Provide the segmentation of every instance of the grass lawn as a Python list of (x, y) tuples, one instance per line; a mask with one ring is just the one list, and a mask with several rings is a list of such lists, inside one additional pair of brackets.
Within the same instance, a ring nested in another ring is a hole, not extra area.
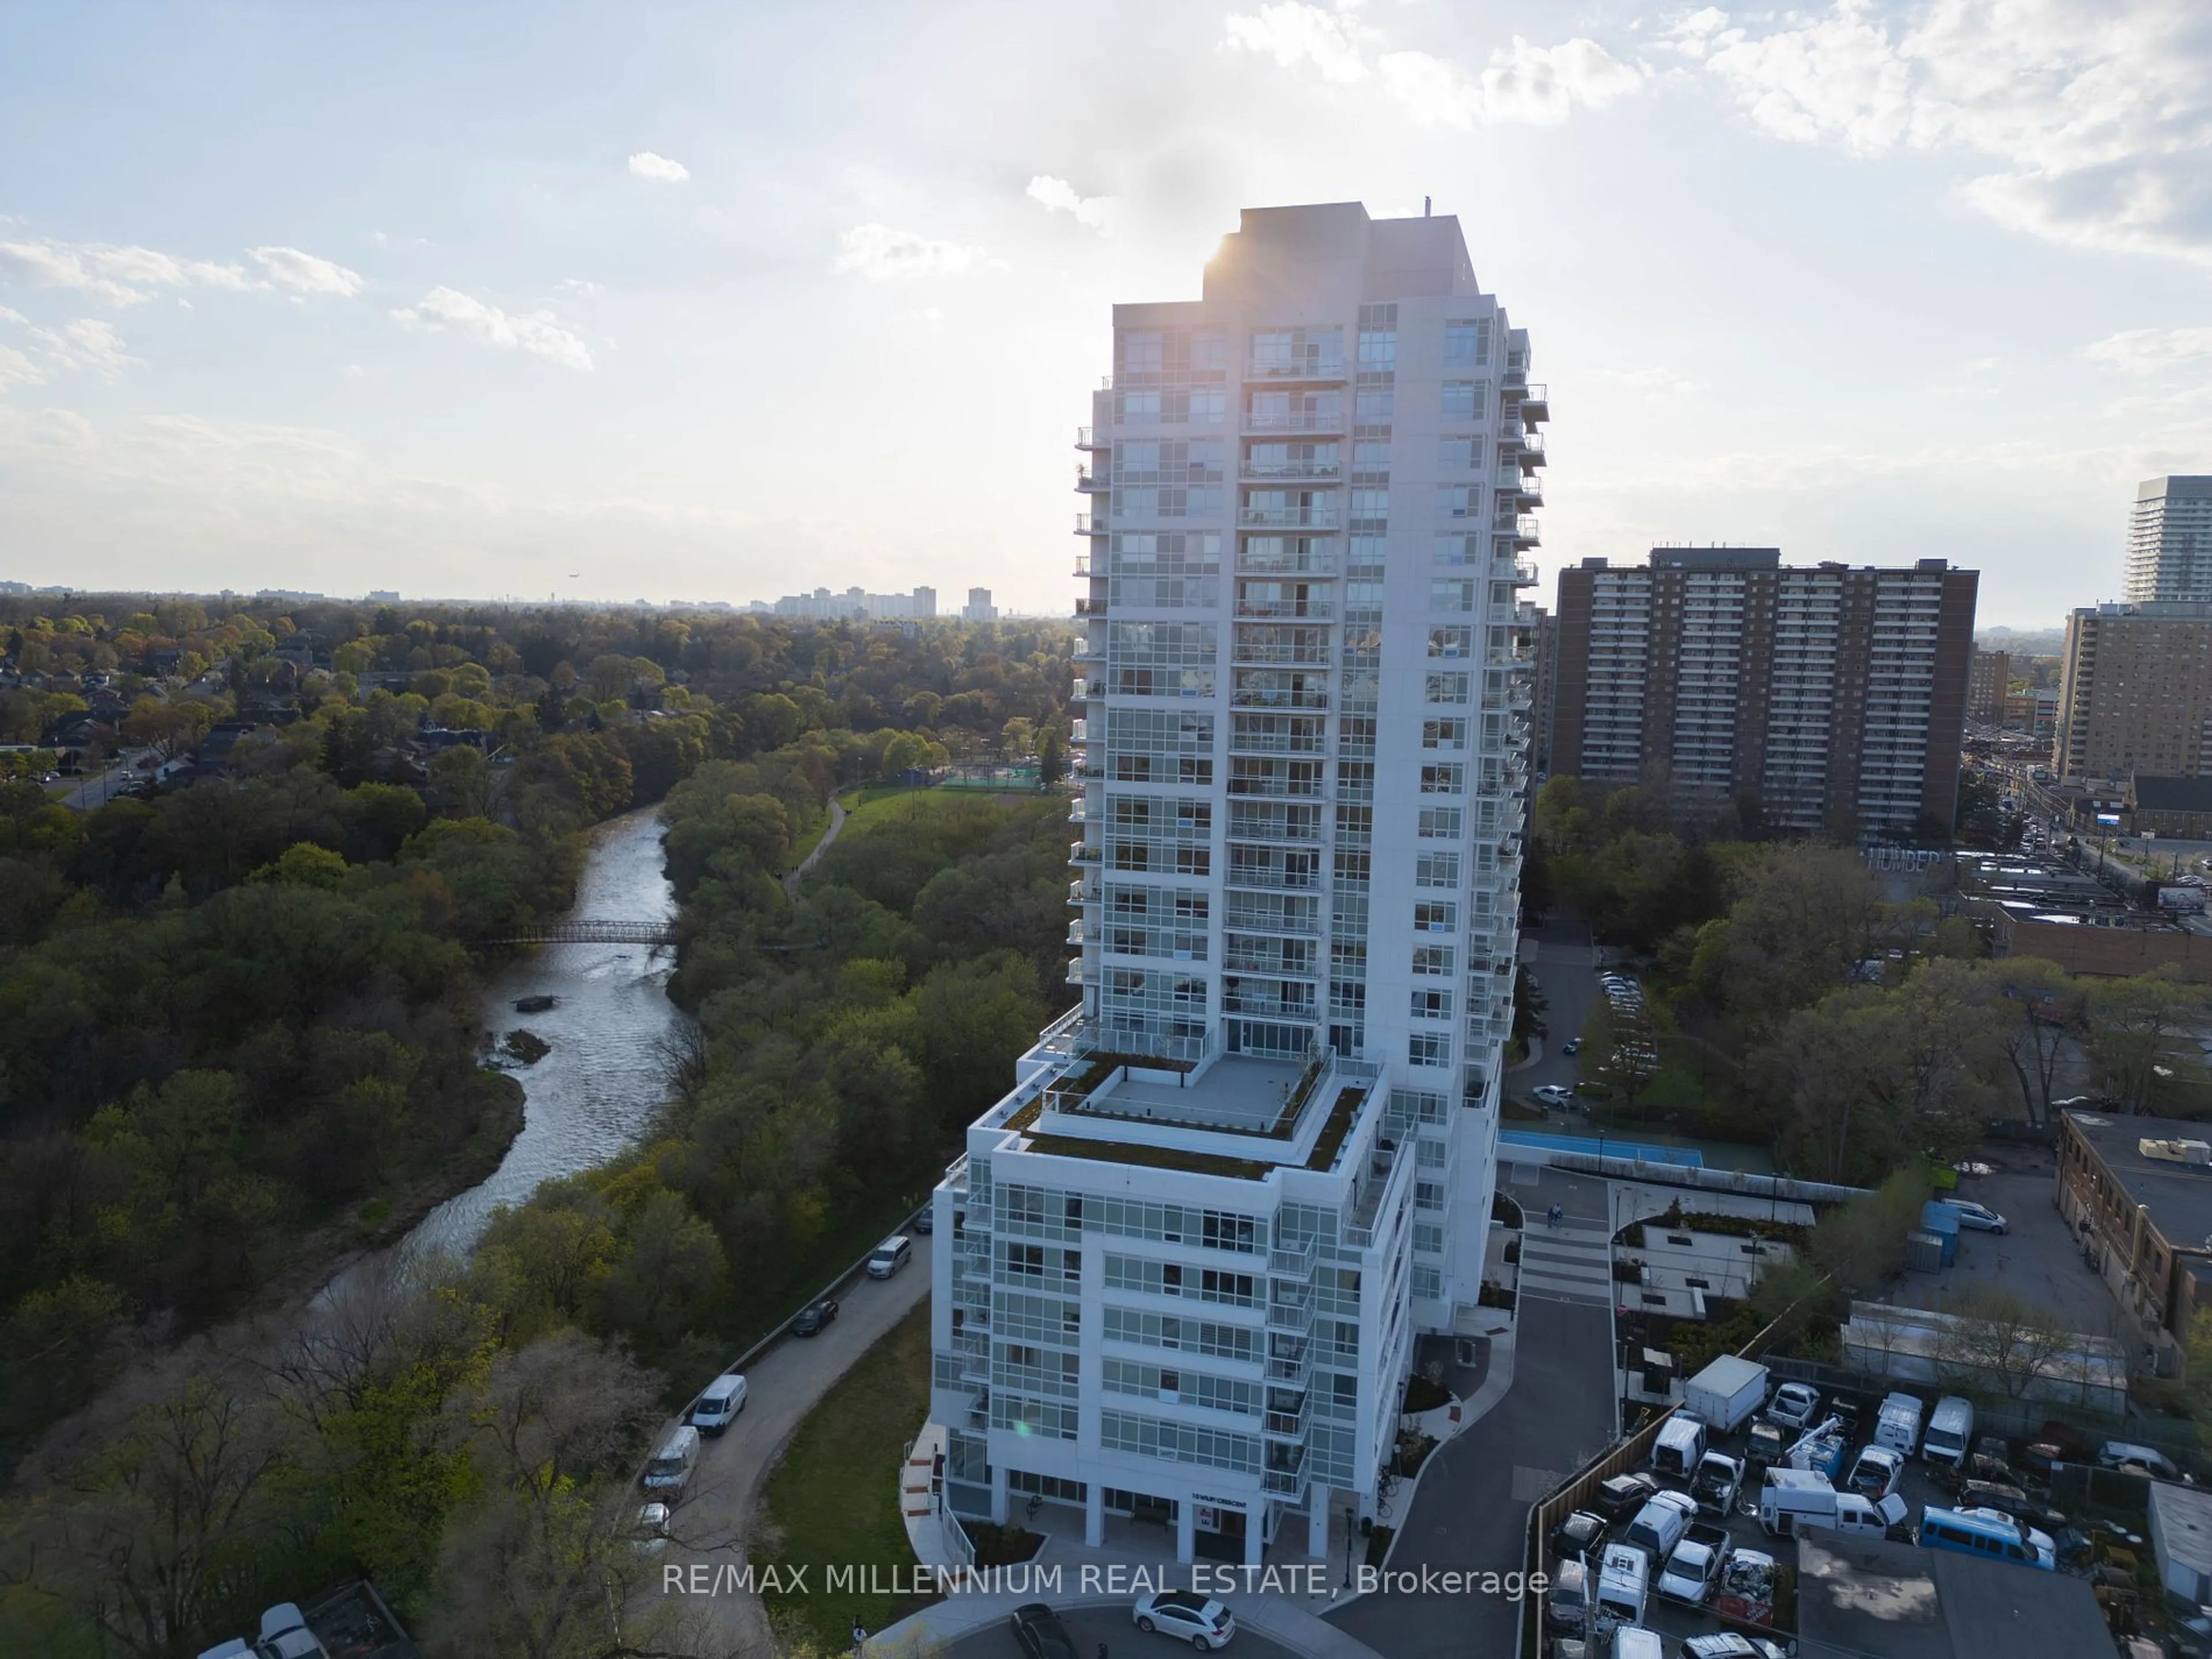
[(880, 1631), (921, 1604), (912, 1596), (826, 1591), (822, 1586), (826, 1570), (833, 1565), (878, 1568), (884, 1575), (912, 1566), (914, 1559), (902, 1518), (899, 1489), (905, 1448), (928, 1417), (931, 1368), (929, 1304), (925, 1301), (860, 1360), (805, 1419), (766, 1491), (766, 1516), (779, 1534), (773, 1559), (781, 1566), (808, 1566), (809, 1594), (768, 1596), (768, 1607), (779, 1626), (795, 1625), (828, 1654), (844, 1650), (855, 1618), (871, 1632)]

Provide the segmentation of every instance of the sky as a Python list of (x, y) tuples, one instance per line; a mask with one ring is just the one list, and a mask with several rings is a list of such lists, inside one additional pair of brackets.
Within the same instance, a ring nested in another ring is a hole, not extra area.
[(1109, 361), (1111, 303), (1196, 297), (1203, 263), (1245, 206), (1359, 199), (1373, 212), (1457, 214), (1481, 282), (1527, 330), (1553, 405), (1541, 567), (1674, 542), (1779, 544), (1787, 562), (1948, 559), (1983, 570), (1981, 620), (2033, 628), (2118, 593), (2126, 512), (2142, 477), (2212, 470), (2212, 7), (2197, 0), (1844, 0), (1791, 10), (1437, 0), (854, 3), (104, 4), (0, 9), (0, 579), (100, 587), (743, 601), (814, 587), (994, 589), (1002, 606), (1069, 610), (1074, 432)]

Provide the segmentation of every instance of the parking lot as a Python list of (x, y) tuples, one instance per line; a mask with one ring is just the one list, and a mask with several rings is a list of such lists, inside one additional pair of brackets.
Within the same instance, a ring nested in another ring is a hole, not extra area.
[(1957, 1261), (1937, 1274), (1906, 1273), (1894, 1286), (1894, 1300), (1900, 1304), (1941, 1310), (1953, 1295), (1977, 1287), (1999, 1288), (2057, 1315), (2066, 1329), (2108, 1338), (2124, 1334), (2126, 1327), (2118, 1305), (2081, 1255), (2081, 1249), (2054, 1204), (2053, 1155), (2044, 1148), (1987, 1147), (1975, 1156), (1993, 1168), (1990, 1175), (1961, 1176), (1957, 1195), (1979, 1202), (2007, 1217), (2009, 1231), (2002, 1235), (1961, 1230)]
[[(1724, 1519), (1731, 1548), (1742, 1547), (1764, 1552), (1782, 1566), (1794, 1569), (1797, 1561), (1795, 1539), (1770, 1537), (1757, 1517), (1758, 1498), (1763, 1467), (1747, 1460), (1744, 1481), (1733, 1512)], [(1651, 1589), (1642, 1623), (1664, 1638), (1670, 1655), (1680, 1638), (1739, 1627), (1723, 1622), (1708, 1605), (1693, 1607), (1661, 1599), (1656, 1587), (1666, 1563), (1656, 1560), (1651, 1565)], [(1926, 1465), (1917, 1456), (1908, 1460), (1898, 1492), (1906, 1503), (1905, 1527), (1917, 1529), (1923, 1510), (1928, 1505), (1946, 1506), (1953, 1500), (1930, 1477)], [(1716, 1440), (1713, 1447), (1739, 1459), (1747, 1457), (1744, 1430)], [(1860, 1399), (1860, 1423), (1869, 1434), (1880, 1400)], [(1617, 1538), (1626, 1529), (1631, 1514), (1616, 1518), (1607, 1536)], [(1844, 1469), (1856, 1455), (1863, 1438), (1846, 1450)], [(1662, 1485), (1680, 1490), (1683, 1483), (1668, 1479)], [(1716, 1518), (1707, 1513), (1698, 1519), (1712, 1524)]]

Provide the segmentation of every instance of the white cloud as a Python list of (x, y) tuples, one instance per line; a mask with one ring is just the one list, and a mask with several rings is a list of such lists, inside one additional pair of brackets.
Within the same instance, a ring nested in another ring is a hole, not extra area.
[(1469, 72), (1447, 59), (1415, 49), (1382, 53), (1371, 67), (1365, 56), (1367, 44), (1381, 40), (1380, 32), (1359, 21), (1347, 4), (1333, 12), (1293, 0), (1227, 18), (1225, 46), (1272, 57), (1279, 67), (1296, 70), (1310, 64), (1325, 82), (1345, 85), (1363, 82), (1379, 73), (1382, 92), (1419, 125), (1468, 130), (1499, 121), (1553, 125), (1565, 120), (1577, 105), (1596, 107), (1641, 86), (1644, 71), (1618, 60), (1595, 41), (1579, 37), (1548, 48), (1515, 36), (1510, 46), (1493, 50), (1480, 71)]
[(70, 244), (43, 240), (0, 242), (0, 281), (17, 280), (33, 286), (75, 289), (126, 307), (151, 299), (157, 289), (200, 285), (244, 291), (256, 285), (241, 266), (180, 258), (140, 246), (94, 244)]
[(30, 336), (40, 345), (49, 365), (93, 374), (110, 380), (129, 368), (144, 366), (142, 360), (129, 356), (112, 325), (103, 320), (81, 318), (54, 329), (33, 328)]
[(101, 319), (80, 319), (51, 328), (35, 325), (20, 313), (0, 306), (0, 322), (22, 328), (29, 352), (0, 344), (0, 390), (10, 385), (42, 385), (52, 371), (88, 373), (111, 380), (130, 368), (144, 367), (143, 361), (129, 355), (112, 325)]
[(1565, 121), (1577, 105), (1596, 108), (1642, 87), (1643, 72), (1618, 60), (1595, 42), (1581, 37), (1547, 48), (1515, 36), (1510, 46), (1495, 50), (1478, 75), (1468, 76), (1449, 62), (1418, 51), (1389, 53), (1378, 60), (1385, 89), (1419, 124), (1470, 130), (1479, 125), (1504, 122), (1554, 125)]
[(352, 298), (364, 287), (360, 274), (327, 259), (286, 246), (264, 246), (247, 249), (249, 254), (277, 284), (301, 295), (318, 294)]
[(0, 344), (0, 392), (13, 386), (30, 386), (42, 384), (45, 377), (33, 360), (18, 349)]
[(1310, 61), (1325, 81), (1341, 84), (1365, 81), (1371, 73), (1362, 55), (1362, 42), (1376, 38), (1376, 33), (1344, 9), (1333, 12), (1294, 0), (1285, 3), (1261, 6), (1256, 15), (1231, 15), (1225, 21), (1225, 44), (1231, 48), (1273, 57), (1279, 66), (1292, 70)]
[(1998, 224), (2055, 242), (2117, 251), (2169, 252), (2212, 264), (2212, 12), (2197, 0), (2107, 0), (2091, 7), (2069, 0), (1920, 0), (1883, 15), (1868, 0), (1837, 0), (1822, 14), (1794, 15), (1758, 33), (1704, 11), (1675, 25), (1676, 43), (1702, 60), (1759, 127), (1791, 142), (1833, 143), (1854, 155), (1875, 155), (1897, 148), (1966, 153), (1996, 165), (1965, 185), (1966, 198)]
[(846, 230), (839, 237), (839, 251), (831, 266), (834, 272), (858, 274), (873, 282), (927, 276), (963, 274), (989, 263), (985, 250), (926, 237), (872, 222)]
[(1114, 205), (1114, 198), (1108, 197), (1082, 198), (1068, 181), (1049, 175), (1036, 175), (1030, 179), (1024, 193), (1049, 210), (1067, 212), (1079, 223), (1104, 229)]
[(690, 175), (688, 168), (681, 163), (650, 151), (631, 154), (628, 159), (628, 170), (634, 176), (658, 182), (678, 183), (688, 180)]
[(2212, 356), (2212, 327), (2135, 330), (2117, 333), (2090, 344), (2085, 354), (2092, 359), (2106, 362), (2128, 374), (2145, 374)]
[(587, 300), (595, 300), (603, 296), (605, 291), (605, 287), (597, 282), (580, 279), (563, 279), (554, 285), (556, 293)]
[(458, 290), (441, 286), (433, 290), (414, 307), (394, 310), (390, 313), (404, 325), (437, 332), (450, 327), (501, 349), (519, 349), (576, 369), (589, 371), (594, 366), (588, 349), (581, 338), (560, 325), (557, 317), (548, 310), (526, 314), (509, 313)]
[(1632, 370), (1600, 369), (1589, 372), (1588, 380), (1617, 385), (1641, 393), (1652, 401), (1674, 401), (1703, 392), (1705, 386), (1667, 368), (1654, 367)]

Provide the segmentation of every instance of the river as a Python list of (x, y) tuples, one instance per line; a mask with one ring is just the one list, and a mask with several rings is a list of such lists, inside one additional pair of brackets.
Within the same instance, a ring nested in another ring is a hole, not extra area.
[[(564, 945), (542, 946), (496, 973), (487, 986), (481, 1019), (495, 1040), (520, 1027), (548, 1042), (550, 1051), (534, 1064), (513, 1070), (526, 1093), (526, 1123), (494, 1174), (434, 1209), (398, 1247), (402, 1263), (430, 1251), (464, 1255), (479, 1237), (495, 1206), (523, 1202), (541, 1182), (605, 1163), (638, 1140), (666, 1095), (665, 1045), (687, 1018), (665, 994), (674, 962), (672, 950), (643, 945)], [(659, 922), (672, 916), (677, 905), (664, 872), (658, 809), (647, 807), (597, 827), (569, 918)], [(552, 1010), (518, 1014), (514, 1001), (541, 994), (557, 999)]]

